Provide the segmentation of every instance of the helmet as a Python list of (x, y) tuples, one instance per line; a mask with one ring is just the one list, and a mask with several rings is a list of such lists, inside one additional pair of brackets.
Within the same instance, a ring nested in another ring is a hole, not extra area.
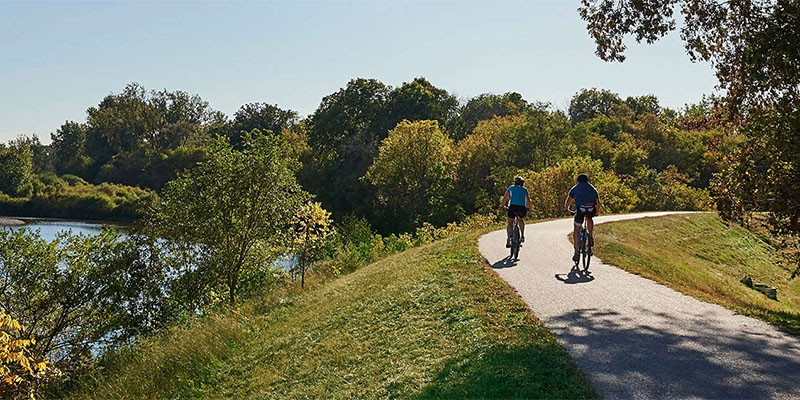
[(587, 174), (583, 173), (582, 173), (577, 176), (577, 182), (580, 183), (587, 183), (589, 182), (589, 178)]
[(515, 185), (519, 185), (520, 186), (524, 185), (525, 180), (524, 179), (524, 178), (520, 176), (516, 176), (514, 180)]

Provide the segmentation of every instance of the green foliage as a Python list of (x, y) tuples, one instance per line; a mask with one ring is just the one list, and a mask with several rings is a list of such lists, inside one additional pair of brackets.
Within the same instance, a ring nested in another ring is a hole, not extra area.
[(496, 173), (495, 180), (499, 182), (512, 182), (514, 176), (520, 175), (526, 178), (526, 185), (530, 194), (532, 208), (529, 212), (530, 218), (550, 218), (564, 215), (564, 201), (571, 187), (575, 185), (575, 177), (580, 173), (588, 174), (591, 182), (598, 190), (602, 204), (601, 213), (616, 213), (627, 212), (633, 209), (638, 200), (634, 192), (624, 184), (622, 180), (612, 172), (604, 170), (601, 161), (583, 157), (571, 157), (563, 160), (554, 166), (545, 169), (539, 172), (527, 170), (508, 169), (500, 170)]
[(291, 110), (284, 110), (275, 105), (264, 103), (249, 103), (242, 106), (234, 115), (226, 134), (233, 145), (238, 148), (242, 145), (243, 135), (255, 129), (257, 129), (265, 134), (269, 132), (276, 135), (280, 135), (283, 130), (290, 128), (298, 122), (298, 113)]
[(637, 204), (637, 209), (642, 210), (708, 210), (712, 208), (713, 202), (708, 191), (690, 186), (690, 179), (684, 174), (680, 173), (675, 166), (670, 165), (667, 169), (659, 173), (655, 170), (641, 171), (637, 177), (631, 182), (639, 200)]
[(157, 197), (153, 192), (135, 187), (105, 183), (98, 185), (89, 184), (79, 177), (68, 175), (59, 178), (51, 174), (44, 174), (35, 179), (30, 197), (12, 197), (0, 193), (0, 214), (7, 215), (55, 218), (107, 220), (133, 220), (139, 218)]
[(57, 174), (73, 174), (92, 182), (111, 182), (159, 189), (164, 182), (174, 177), (174, 167), (163, 169), (159, 163), (170, 151), (182, 146), (196, 146), (208, 139), (207, 128), (219, 122), (220, 116), (209, 108), (207, 103), (197, 96), (180, 91), (170, 92), (165, 90), (148, 92), (141, 86), (135, 83), (127, 86), (121, 93), (108, 95), (96, 106), (88, 109), (86, 123), (66, 122), (52, 135), (51, 156), (53, 168)]
[(377, 201), (383, 208), (384, 214), (394, 216), (389, 229), (395, 231), (407, 231), (427, 220), (442, 224), (452, 217), (452, 205), (447, 203), (448, 195), (452, 190), (455, 157), (452, 140), (441, 131), (437, 121), (421, 121), (415, 122), (403, 121), (392, 130), (381, 144), (378, 155), (366, 175), (369, 182), (375, 186), (377, 191)]
[(514, 92), (510, 92), (500, 95), (487, 93), (476, 96), (467, 101), (460, 109), (457, 116), (450, 120), (448, 127), (448, 131), (453, 139), (460, 140), (471, 134), (480, 121), (489, 120), (495, 117), (501, 117), (511, 115), (518, 115), (531, 108), (527, 101), (518, 93)]
[(437, 120), (440, 126), (447, 126), (448, 121), (456, 115), (458, 104), (457, 99), (445, 90), (436, 87), (423, 77), (419, 77), (410, 82), (405, 83), (391, 92), (388, 105), (390, 120), (396, 123), (405, 120), (413, 121), (430, 120)]
[(66, 121), (56, 132), (51, 135), (51, 141), (52, 160), (56, 174), (63, 174), (86, 175), (92, 160), (86, 153), (87, 129), (86, 125), (71, 121)]
[[(791, 236), (800, 235), (800, 208), (786, 203), (788, 199), (796, 199), (800, 193), (797, 179), (800, 123), (800, 65), (786, 60), (796, 60), (800, 55), (800, 26), (797, 22), (800, 5), (797, 1), (742, 1), (728, 2), (683, 0), (649, 1), (584, 0), (580, 12), (597, 44), (597, 54), (604, 60), (624, 61), (625, 36), (635, 33), (636, 40), (651, 43), (676, 28), (674, 11), (679, 9), (685, 22), (680, 29), (690, 59), (709, 61), (716, 70), (720, 88), (724, 90), (725, 96), (719, 99), (705, 99), (699, 107), (688, 108), (683, 122), (686, 126), (707, 129), (720, 127), (740, 131), (748, 138), (740, 148), (729, 155), (723, 164), (725, 171), (715, 180), (714, 193), (723, 217), (747, 221), (750, 211), (768, 211), (771, 215), (771, 225), (778, 232)], [(696, 148), (687, 152), (696, 154)]]
[(0, 192), (7, 195), (24, 197), (30, 194), (31, 187), (33, 176), (33, 168), (32, 153), (30, 148), (26, 146), (16, 146), (12, 145), (7, 147), (5, 146), (0, 147)]
[(618, 95), (607, 90), (600, 90), (594, 88), (590, 89), (583, 89), (572, 98), (569, 108), (569, 114), (571, 122), (575, 124), (588, 120), (600, 115), (609, 115), (614, 105), (622, 104), (623, 102)]
[(537, 171), (555, 164), (575, 151), (569, 132), (569, 123), (563, 114), (546, 110), (535, 110), (518, 116), (496, 117), (490, 120), (480, 122), (473, 133), (458, 143), (457, 188), (465, 203), (465, 208), (469, 211), (487, 211), (487, 207), (494, 207), (497, 203), (493, 197), (501, 195), (498, 191), (507, 187), (510, 181), (498, 182), (491, 179), (492, 173), (499, 168), (506, 167), (528, 168)]
[(296, 211), (307, 196), (296, 182), (294, 172), (298, 168), (297, 161), (288, 156), (278, 137), (264, 135), (255, 130), (244, 136), (242, 150), (236, 150), (223, 137), (209, 143), (207, 148), (208, 158), (165, 186), (163, 199), (149, 219), (148, 224), (154, 235), (188, 247), (183, 250), (192, 254), (192, 259), (180, 273), (190, 282), (202, 282), (195, 289), (195, 296), (200, 297), (225, 287), (227, 302), (234, 304), (248, 276), (270, 274), (273, 260), (289, 242), (288, 228)]
[(24, 229), (19, 231), (0, 230), (0, 284), (4, 310), (26, 327), (23, 338), (33, 340), (29, 349), (34, 358), (52, 360), (52, 366), (64, 378), (69, 378), (90, 365), (93, 352), (129, 341), (133, 336), (153, 330), (163, 290), (160, 285), (166, 280), (157, 265), (139, 259), (141, 248), (136, 242), (122, 240), (119, 234), (107, 229), (97, 236), (76, 236), (62, 233), (49, 243), (40, 238), (38, 233)]

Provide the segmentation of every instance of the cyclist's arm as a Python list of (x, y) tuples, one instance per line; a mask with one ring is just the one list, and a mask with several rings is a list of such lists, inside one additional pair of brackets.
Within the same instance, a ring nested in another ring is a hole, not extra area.
[(568, 213), (570, 212), (569, 207), (573, 201), (573, 199), (569, 194), (565, 200), (565, 204), (564, 205), (565, 209)]
[(501, 201), (501, 206), (505, 207), (508, 204), (510, 196), (510, 192), (507, 190), (504, 195), (503, 199)]
[(595, 207), (595, 215), (599, 215), (599, 212), (601, 204), (599, 197), (599, 195), (596, 200)]
[(526, 208), (529, 209), (531, 208), (531, 201), (529, 195), (526, 195)]

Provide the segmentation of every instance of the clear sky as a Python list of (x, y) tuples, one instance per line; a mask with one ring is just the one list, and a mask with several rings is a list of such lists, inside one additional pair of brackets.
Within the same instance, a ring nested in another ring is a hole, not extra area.
[(631, 44), (626, 63), (605, 63), (594, 56), (594, 45), (577, 13), (578, 0), (482, 1), (277, 1), (229, 2), (53, 1), (49, 2), (0, 0), (0, 142), (21, 134), (36, 134), (47, 144), (51, 133), (66, 120), (84, 121), (86, 108), (97, 104), (106, 94), (120, 92), (128, 82), (137, 82), (149, 89), (182, 90), (199, 95), (217, 109), (231, 115), (243, 104), (256, 101), (272, 103), (307, 115), (315, 110), (323, 96), (336, 91), (354, 77), (376, 78), (395, 87), (420, 75), (464, 100), (479, 93), (517, 91), (529, 100), (547, 101), (564, 110), (575, 92), (584, 87), (606, 88), (624, 95), (656, 94), (665, 106), (680, 107), (712, 92), (716, 81), (709, 64), (691, 64), (676, 33), (651, 46)]

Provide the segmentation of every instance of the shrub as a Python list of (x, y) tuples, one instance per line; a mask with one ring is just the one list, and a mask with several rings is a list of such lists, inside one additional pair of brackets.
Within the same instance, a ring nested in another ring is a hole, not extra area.
[(80, 178), (68, 175), (60, 178), (52, 174), (45, 174), (37, 178), (34, 182), (34, 191), (30, 197), (13, 197), (0, 193), (0, 214), (20, 216), (80, 219), (98, 219), (131, 220), (139, 218), (157, 197), (154, 192), (134, 187), (105, 183), (98, 185), (92, 185), (88, 184)]

